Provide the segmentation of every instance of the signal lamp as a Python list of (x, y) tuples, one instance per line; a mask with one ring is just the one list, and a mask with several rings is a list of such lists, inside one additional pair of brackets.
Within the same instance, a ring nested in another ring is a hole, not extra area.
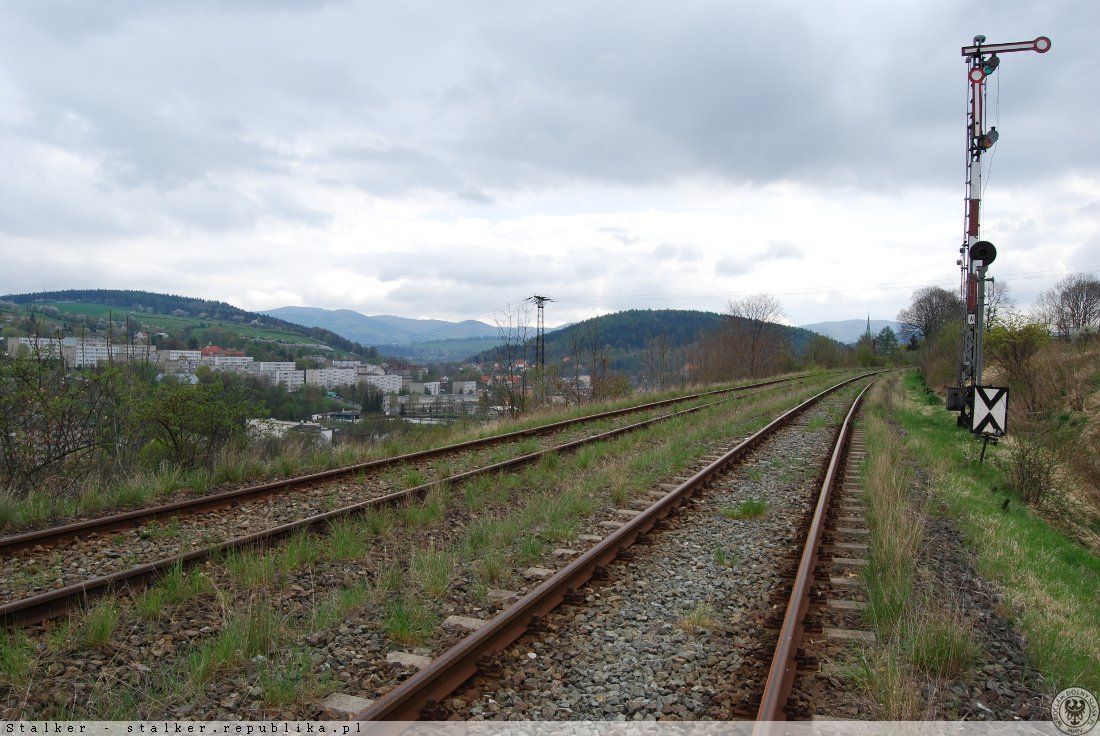
[(990, 75), (998, 68), (1000, 61), (999, 57), (995, 54), (994, 54), (982, 62), (982, 67), (985, 74)]
[(991, 127), (990, 130), (979, 138), (979, 144), (982, 150), (989, 150), (995, 144), (996, 144), (999, 138), (999, 134), (996, 127)]

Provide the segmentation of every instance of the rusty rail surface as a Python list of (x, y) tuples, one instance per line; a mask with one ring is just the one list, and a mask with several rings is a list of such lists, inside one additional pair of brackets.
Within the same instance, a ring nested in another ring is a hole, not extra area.
[[(133, 586), (144, 583), (177, 566), (188, 567), (224, 552), (266, 544), (303, 530), (323, 530), (332, 520), (365, 512), (371, 509), (412, 501), (427, 495), (433, 488), (535, 463), (549, 453), (561, 453), (637, 431), (674, 418), (688, 415), (719, 404), (757, 395), (759, 391), (729, 396), (706, 403), (561, 444), (556, 446), (471, 470), (438, 480), (276, 526), (201, 549), (169, 557), (52, 590), (0, 606), (0, 623), (6, 626), (25, 626), (52, 618), (69, 609), (75, 602), (127, 585)], [(783, 379), (735, 389), (758, 388), (765, 390), (771, 385), (794, 379)], [(700, 395), (729, 394), (729, 388)]]
[(555, 608), (630, 546), (733, 462), (747, 454), (769, 436), (827, 396), (843, 387), (873, 374), (867, 373), (841, 382), (817, 394), (785, 412), (675, 488), (640, 514), (624, 524), (479, 629), (439, 656), (427, 666), (376, 700), (368, 707), (356, 715), (356, 720), (406, 721), (417, 720), (425, 709), (431, 710), (447, 696), (478, 671), (485, 658), (503, 649), (521, 637), (535, 621)]
[[(785, 709), (795, 678), (797, 665), (795, 659), (802, 638), (811, 587), (814, 582), (814, 573), (833, 489), (846, 459), (854, 418), (872, 381), (855, 399), (838, 433), (838, 437), (822, 484), (789, 600), (756, 717), (757, 721), (786, 721)], [(758, 733), (766, 733), (768, 728), (758, 729)]]
[(242, 501), (282, 492), (305, 484), (338, 478), (364, 471), (394, 466), (409, 462), (549, 433), (570, 426), (638, 412), (715, 395), (732, 393), (808, 378), (810, 375), (800, 375), (707, 391), (598, 413), (492, 436), (370, 461), (300, 476), (86, 520), (55, 527), (21, 533), (0, 538), (0, 555), (37, 545), (52, 544), (93, 532), (104, 532), (166, 517), (226, 507)]

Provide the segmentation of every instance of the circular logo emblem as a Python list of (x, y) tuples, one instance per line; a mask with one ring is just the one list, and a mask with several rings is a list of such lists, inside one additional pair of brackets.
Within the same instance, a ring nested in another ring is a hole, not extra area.
[(1060, 692), (1054, 699), (1051, 706), (1051, 716), (1054, 724), (1061, 732), (1075, 736), (1088, 733), (1095, 726), (1100, 715), (1100, 710), (1096, 697), (1085, 688), (1071, 687)]

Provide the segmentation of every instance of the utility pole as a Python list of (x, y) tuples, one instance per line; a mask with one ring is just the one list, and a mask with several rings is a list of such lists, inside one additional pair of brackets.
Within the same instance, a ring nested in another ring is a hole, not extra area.
[(527, 300), (535, 303), (537, 315), (536, 324), (536, 365), (538, 369), (538, 401), (542, 401), (546, 398), (545, 365), (545, 333), (544, 314), (545, 304), (553, 300), (547, 296), (534, 295)]
[(996, 249), (991, 242), (980, 240), (981, 168), (983, 154), (997, 143), (1000, 134), (995, 127), (986, 128), (986, 80), (1000, 65), (1000, 54), (1027, 51), (1047, 53), (1052, 45), (1049, 38), (1041, 36), (1031, 41), (996, 44), (987, 44), (985, 35), (976, 35), (972, 45), (961, 48), (961, 53), (967, 63), (969, 98), (967, 130), (967, 166), (964, 217), (964, 237), (957, 264), (960, 268), (960, 292), (966, 304), (963, 345), (958, 364), (957, 385), (948, 389), (947, 409), (960, 412), (959, 426), (969, 425), (973, 411), (973, 387), (981, 385), (983, 364), (982, 355), (986, 276), (989, 265), (996, 257)]
[(545, 369), (545, 333), (544, 314), (545, 304), (554, 300), (545, 296), (534, 295), (527, 300), (535, 303), (537, 310), (536, 339), (536, 364), (543, 372)]

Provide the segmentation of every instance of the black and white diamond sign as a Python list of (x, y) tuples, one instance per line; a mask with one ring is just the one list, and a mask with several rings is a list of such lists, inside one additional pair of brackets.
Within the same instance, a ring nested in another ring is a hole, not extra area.
[(972, 432), (998, 437), (1002, 436), (1006, 433), (1007, 419), (1008, 388), (992, 386), (975, 386), (972, 417)]

